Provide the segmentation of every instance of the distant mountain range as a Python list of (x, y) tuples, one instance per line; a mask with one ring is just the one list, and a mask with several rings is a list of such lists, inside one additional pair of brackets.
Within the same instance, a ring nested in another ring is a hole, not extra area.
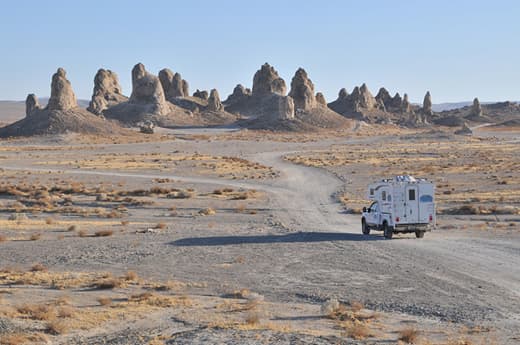
[[(453, 102), (445, 103), (433, 104), (432, 107), (433, 111), (438, 112), (452, 110), (465, 107), (466, 106), (470, 106), (474, 103), (471, 101), (467, 101), (469, 102)], [(482, 105), (500, 103), (498, 102), (481, 102)], [(520, 101), (513, 101), (513, 103), (520, 103)]]

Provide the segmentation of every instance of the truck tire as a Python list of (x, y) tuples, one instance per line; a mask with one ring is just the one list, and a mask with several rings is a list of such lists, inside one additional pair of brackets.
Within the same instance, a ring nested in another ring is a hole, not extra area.
[(425, 233), (425, 231), (415, 231), (416, 238), (423, 238)]
[(393, 228), (388, 226), (388, 223), (385, 221), (383, 224), (384, 237), (387, 239), (392, 239), (393, 233)]
[(362, 233), (365, 235), (369, 235), (370, 233), (370, 229), (366, 223), (365, 219), (362, 219)]

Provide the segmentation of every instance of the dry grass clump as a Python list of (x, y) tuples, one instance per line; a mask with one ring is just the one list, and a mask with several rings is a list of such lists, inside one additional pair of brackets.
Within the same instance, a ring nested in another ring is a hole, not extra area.
[(102, 306), (108, 306), (112, 304), (112, 299), (110, 297), (102, 296), (97, 299), (98, 303)]
[(175, 297), (177, 296), (166, 296), (150, 292), (144, 292), (137, 294), (131, 295), (127, 302), (140, 304), (144, 304), (155, 307), (165, 308), (170, 307), (181, 306), (188, 307), (194, 305), (190, 298), (186, 296)]
[(124, 280), (129, 281), (138, 281), (139, 278), (137, 273), (134, 271), (130, 271), (132, 270), (128, 271), (127, 271), (125, 275), (123, 277)]
[(54, 320), (49, 322), (48, 322), (45, 329), (47, 333), (54, 335), (58, 335), (65, 334), (69, 329), (69, 328), (66, 322), (62, 320)]
[(95, 237), (105, 237), (112, 236), (114, 232), (113, 230), (98, 230), (100, 231), (96, 231), (94, 234)]
[(155, 229), (159, 229), (163, 230), (167, 228), (167, 224), (165, 223), (159, 223), (153, 228)]
[(40, 239), (42, 235), (40, 234), (42, 233), (36, 233), (34, 234), (33, 234), (29, 237), (30, 241), (35, 241)]
[(245, 319), (245, 323), (249, 325), (255, 325), (259, 324), (261, 319), (261, 315), (260, 312), (252, 310), (251, 310), (246, 314)]
[(0, 242), (6, 242), (8, 239), (5, 235), (0, 235)]
[(203, 216), (215, 215), (216, 213), (216, 212), (213, 208), (209, 207), (207, 208), (201, 209), (198, 213)]
[(181, 190), (174, 190), (172, 191), (166, 195), (167, 198), (174, 199), (188, 199), (193, 197), (194, 196), (194, 192), (186, 190), (187, 191)]
[(72, 225), (68, 227), (67, 230), (69, 232), (73, 232), (78, 231), (78, 227), (76, 225)]
[(45, 219), (45, 223), (48, 225), (56, 224), (54, 223), (56, 222), (54, 218), (50, 217), (48, 217)]
[(121, 225), (124, 226), (126, 226), (130, 224), (130, 222), (125, 220), (123, 221), (121, 221)]
[(11, 334), (3, 334), (0, 338), (0, 345), (19, 345), (28, 343), (37, 344), (49, 344), (49, 339), (45, 334), (39, 333), (30, 334), (16, 333)]
[(45, 321), (54, 320), (57, 316), (57, 312), (54, 306), (49, 305), (45, 304), (25, 304), (18, 307), (17, 310), (19, 313), (31, 319)]
[(366, 323), (361, 322), (357, 321), (350, 321), (341, 326), (345, 328), (347, 336), (356, 340), (361, 340), (366, 339), (366, 338), (371, 336), (371, 332)]
[(121, 280), (111, 276), (112, 275), (108, 274), (106, 276), (92, 283), (91, 286), (97, 289), (105, 290), (110, 289), (118, 288), (122, 286), (123, 285)]
[(398, 340), (410, 344), (415, 344), (418, 338), (419, 332), (416, 328), (411, 327), (407, 327), (399, 331), (398, 334), (399, 335)]
[(89, 236), (87, 232), (84, 230), (79, 230), (77, 233), (78, 236), (84, 238), (84, 237), (88, 237)]
[(41, 263), (37, 263), (33, 265), (32, 265), (30, 269), (31, 272), (47, 272), (48, 270), (48, 268), (42, 264)]

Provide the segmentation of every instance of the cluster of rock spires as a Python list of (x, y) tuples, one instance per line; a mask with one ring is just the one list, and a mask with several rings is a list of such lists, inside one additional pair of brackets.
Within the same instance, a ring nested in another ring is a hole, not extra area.
[[(55, 123), (63, 124), (67, 122), (65, 115), (69, 114), (76, 127), (82, 124), (93, 130), (106, 118), (116, 119), (125, 124), (133, 125), (147, 123), (146, 130), (153, 129), (153, 124), (167, 125), (190, 124), (197, 121), (203, 125), (230, 123), (245, 115), (248, 121), (242, 125), (262, 128), (284, 123), (290, 123), (322, 128), (335, 128), (349, 124), (349, 119), (360, 120), (371, 123), (394, 123), (405, 126), (424, 126), (430, 123), (445, 125), (464, 125), (463, 132), (467, 133), (469, 127), (463, 123), (462, 117), (473, 121), (486, 120), (479, 100), (475, 98), (473, 105), (463, 117), (449, 113), (434, 113), (432, 109), (432, 98), (429, 91), (425, 94), (422, 106), (411, 104), (406, 93), (402, 97), (398, 92), (393, 96), (383, 86), (374, 97), (365, 83), (355, 87), (350, 94), (344, 87), (339, 91), (337, 100), (327, 103), (322, 92), (316, 92), (314, 84), (304, 69), (300, 67), (293, 76), (288, 94), (286, 84), (275, 69), (266, 62), (254, 75), (251, 89), (238, 84), (223, 103), (216, 88), (209, 92), (197, 89), (190, 97), (188, 82), (179, 74), (165, 67), (156, 75), (149, 73), (143, 64), (139, 63), (132, 68), (132, 91), (130, 97), (123, 95), (117, 75), (108, 69), (99, 69), (95, 76), (92, 98), (86, 111), (78, 107), (76, 97), (63, 69), (59, 68), (52, 78), (50, 98), (46, 107), (41, 107), (35, 94), (28, 94), (26, 101), (26, 117), (23, 121), (33, 118), (52, 118), (58, 112), (61, 117), (48, 126), (53, 127)], [(25, 122), (13, 124), (18, 132)]]
[[(121, 127), (116, 124), (107, 121), (78, 106), (75, 94), (63, 68), (59, 68), (56, 73), (52, 76), (51, 87), (51, 95), (46, 106), (42, 107), (39, 103), (35, 94), (29, 94), (26, 99), (26, 117), (14, 123), (0, 129), (0, 137), (37, 135), (46, 134), (60, 134), (69, 132), (73, 132), (89, 134), (124, 134), (125, 132)], [(96, 93), (97, 99), (101, 97), (101, 93)], [(108, 84), (102, 83), (105, 87)], [(100, 89), (99, 85), (95, 89)]]

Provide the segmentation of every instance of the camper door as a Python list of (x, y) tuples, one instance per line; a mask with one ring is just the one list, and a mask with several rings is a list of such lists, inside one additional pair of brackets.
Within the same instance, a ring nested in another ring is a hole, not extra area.
[(406, 222), (411, 224), (415, 223), (419, 223), (419, 211), (418, 192), (418, 188), (416, 184), (411, 186), (407, 186), (405, 190), (405, 208)]

